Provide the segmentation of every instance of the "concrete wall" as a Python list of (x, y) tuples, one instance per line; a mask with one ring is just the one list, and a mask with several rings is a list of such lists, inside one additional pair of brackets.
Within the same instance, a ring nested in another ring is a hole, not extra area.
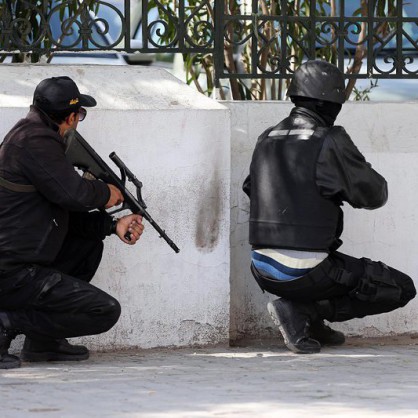
[(176, 255), (149, 224), (145, 224), (145, 232), (140, 242), (132, 247), (125, 245), (116, 236), (106, 239), (103, 261), (93, 283), (116, 297), (121, 303), (123, 310), (119, 323), (109, 332), (96, 337), (86, 337), (81, 340), (93, 349), (105, 349), (134, 346), (144, 347), (173, 346), (227, 342), (229, 326), (229, 257), (230, 122), (228, 109), (194, 91), (163, 70), (157, 68), (125, 67), (12, 66), (0, 65), (0, 137), (4, 136), (16, 121), (26, 114), (35, 87), (42, 78), (59, 75), (68, 75), (76, 81), (81, 91), (93, 95), (99, 106), (88, 110), (87, 118), (79, 126), (79, 131), (111, 166), (118, 170), (107, 157), (111, 151), (115, 151), (144, 184), (143, 193), (149, 212), (180, 248), (180, 253)]
[[(148, 224), (140, 243), (133, 247), (124, 245), (114, 236), (106, 240), (103, 261), (93, 283), (118, 298), (124, 309), (119, 323), (108, 333), (80, 339), (92, 349), (108, 349), (120, 347), (148, 347), (222, 343), (235, 339), (278, 335), (264, 309), (269, 296), (260, 292), (249, 271), (248, 219), (249, 201), (240, 188), (246, 175), (257, 135), (289, 114), (291, 104), (284, 102), (225, 102), (220, 104), (204, 97), (159, 68), (85, 66), (81, 67), (22, 65), (14, 66), (0, 65), (0, 138), (26, 113), (36, 84), (44, 78), (56, 75), (70, 75), (83, 91), (97, 98), (98, 106), (89, 110), (86, 120), (79, 125), (79, 130), (105, 159), (114, 150), (144, 183), (143, 195), (151, 214), (182, 250), (176, 255)], [(365, 256), (382, 261), (417, 278), (418, 274), (417, 244), (418, 222), (416, 215), (418, 180), (416, 174), (418, 155), (415, 121), (416, 103), (347, 103), (337, 121), (344, 126), (365, 156), (389, 181), (390, 198), (386, 206), (376, 211), (355, 210), (345, 206), (346, 214), (343, 251), (354, 256)], [(369, 336), (418, 332), (417, 300), (405, 308), (391, 313), (338, 324), (338, 328), (349, 333)]]
[[(369, 103), (346, 103), (336, 122), (343, 125), (367, 160), (387, 179), (389, 186), (389, 201), (383, 208), (373, 211), (355, 210), (348, 205), (344, 205), (345, 219), (345, 228), (342, 238), (344, 242), (341, 251), (356, 257), (364, 256), (381, 261), (410, 275), (418, 283), (418, 260), (416, 252), (418, 248), (418, 219), (416, 212), (418, 201), (418, 178), (417, 174), (418, 158), (417, 124), (416, 119), (417, 103)], [(232, 155), (231, 204), (231, 339), (273, 336), (277, 332), (266, 312), (266, 303), (271, 296), (262, 293), (249, 272), (250, 248), (248, 244), (248, 223), (249, 201), (241, 189), (243, 181), (248, 173), (252, 152), (258, 135), (266, 128), (275, 124), (288, 115), (293, 104), (285, 102), (227, 102), (227, 106), (231, 109), (232, 131), (231, 143)], [(390, 313), (345, 322), (335, 327), (348, 333), (369, 336), (418, 332), (418, 300), (414, 300), (406, 307)]]

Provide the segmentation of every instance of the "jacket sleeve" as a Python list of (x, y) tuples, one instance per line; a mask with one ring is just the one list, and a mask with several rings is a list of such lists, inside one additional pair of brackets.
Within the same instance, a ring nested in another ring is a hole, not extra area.
[(22, 161), (20, 161), (23, 173), (36, 188), (38, 192), (45, 196), (46, 199), (70, 211), (87, 211), (104, 206), (110, 198), (110, 192), (106, 183), (98, 180), (89, 180), (82, 178), (66, 158), (63, 147), (54, 136), (50, 136), (37, 140), (30, 141), (23, 150)]
[(79, 236), (87, 239), (90, 238), (98, 238), (102, 240), (107, 236), (111, 236), (112, 217), (104, 211), (95, 210), (90, 212), (69, 212), (69, 217), (68, 234)]
[(388, 195), (387, 184), (384, 178), (372, 168), (371, 164), (367, 162), (365, 158), (356, 147), (347, 133), (342, 127), (334, 127), (329, 130), (324, 142), (317, 161), (316, 170), (316, 182), (321, 194), (325, 197), (333, 199), (340, 202), (345, 201), (355, 208), (375, 209), (382, 206), (386, 203)]

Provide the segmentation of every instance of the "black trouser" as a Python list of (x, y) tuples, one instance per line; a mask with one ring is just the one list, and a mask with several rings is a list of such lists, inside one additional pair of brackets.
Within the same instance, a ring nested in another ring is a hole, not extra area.
[(307, 274), (299, 278), (289, 281), (281, 281), (261, 275), (252, 264), (251, 269), (256, 280), (262, 289), (283, 298), (300, 302), (310, 303), (314, 302), (321, 317), (332, 322), (342, 321), (387, 312), (406, 305), (417, 294), (412, 280), (409, 276), (380, 262), (374, 262), (365, 258), (358, 259), (335, 251), (325, 260)]
[(116, 323), (120, 315), (120, 305), (117, 300), (101, 290), (88, 283), (93, 276), (100, 262), (104, 245), (101, 240), (90, 240), (68, 235), (62, 248), (53, 265), (46, 267), (36, 265), (26, 267), (17, 271), (11, 271), (0, 275), (0, 311), (6, 312), (10, 322), (7, 326), (19, 331), (32, 339), (39, 340), (46, 340), (97, 334), (107, 331)]

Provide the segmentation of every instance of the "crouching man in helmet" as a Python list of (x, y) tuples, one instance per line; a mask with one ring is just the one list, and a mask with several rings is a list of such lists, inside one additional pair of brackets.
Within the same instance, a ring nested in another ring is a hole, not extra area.
[(268, 129), (259, 137), (253, 155), (249, 174), (244, 183), (243, 190), (250, 198), (250, 226), (249, 239), (252, 246), (252, 272), (261, 289), (281, 298), (268, 304), (268, 311), (283, 335), (287, 348), (296, 353), (315, 353), (320, 351), (322, 345), (338, 345), (344, 343), (344, 335), (326, 325), (323, 321), (337, 322), (391, 311), (407, 304), (417, 294), (410, 277), (380, 262), (375, 262), (365, 258), (358, 259), (336, 251), (342, 242), (339, 238), (343, 229), (343, 214), (341, 207), (344, 201), (355, 208), (376, 209), (386, 204), (388, 194), (386, 180), (373, 169), (356, 147), (344, 129), (333, 124), (345, 100), (345, 87), (343, 73), (335, 66), (322, 60), (312, 60), (301, 65), (295, 72), (288, 94), (295, 105), (289, 116), (275, 126)]

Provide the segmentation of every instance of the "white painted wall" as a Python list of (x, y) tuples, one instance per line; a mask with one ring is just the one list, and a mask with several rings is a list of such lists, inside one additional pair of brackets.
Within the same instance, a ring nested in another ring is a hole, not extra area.
[[(418, 286), (418, 218), (416, 214), (418, 203), (418, 153), (416, 103), (366, 103), (346, 103), (336, 122), (345, 128), (368, 161), (387, 179), (389, 186), (389, 201), (383, 208), (373, 211), (355, 210), (348, 205), (344, 205), (345, 219), (345, 228), (342, 238), (344, 243), (340, 250), (355, 257), (365, 256), (374, 260), (379, 260), (410, 275)], [(276, 124), (288, 114), (293, 105), (288, 102), (225, 102), (231, 110), (232, 132), (231, 142), (232, 156), (231, 200), (231, 339), (272, 336), (277, 333), (265, 309), (268, 300), (275, 297), (262, 293), (249, 271), (250, 257), (250, 247), (248, 243), (248, 223), (249, 201), (241, 188), (249, 169), (249, 165), (257, 137), (266, 128)], [(335, 327), (348, 333), (372, 336), (418, 332), (418, 300), (414, 299), (404, 308), (385, 314), (335, 324)]]
[(111, 151), (115, 151), (144, 184), (143, 197), (148, 206), (149, 212), (180, 248), (180, 253), (176, 255), (149, 224), (145, 224), (145, 232), (140, 242), (133, 247), (123, 244), (116, 236), (106, 239), (104, 258), (93, 283), (116, 297), (122, 305), (122, 315), (117, 325), (107, 333), (94, 337), (85, 337), (80, 340), (93, 349), (103, 349), (138, 346), (144, 348), (163, 346), (181, 346), (227, 342), (229, 326), (229, 259), (230, 119), (228, 109), (196, 92), (163, 70), (157, 68), (85, 66), (81, 67), (21, 65), (17, 66), (0, 65), (0, 138), (4, 136), (16, 121), (26, 115), (35, 86), (43, 79), (51, 76), (68, 75), (76, 81), (81, 91), (96, 98), (98, 106), (88, 110), (87, 118), (79, 126), (79, 131), (111, 166), (118, 170), (107, 157)]
[[(103, 261), (93, 283), (118, 298), (123, 308), (121, 319), (112, 330), (99, 336), (81, 338), (92, 349), (106, 349), (137, 346), (141, 348), (221, 343), (231, 338), (272, 336), (278, 333), (266, 313), (265, 305), (269, 296), (262, 294), (249, 272), (248, 217), (249, 201), (240, 188), (246, 175), (257, 136), (265, 129), (288, 115), (292, 105), (285, 102), (225, 102), (220, 104), (202, 96), (161, 69), (136, 67), (0, 65), (0, 137), (4, 136), (16, 121), (26, 114), (36, 84), (45, 77), (67, 74), (76, 81), (81, 91), (93, 95), (98, 103), (78, 129), (105, 159), (114, 150), (144, 183), (143, 195), (151, 214), (182, 250), (176, 255), (148, 224), (139, 245), (132, 247), (126, 246), (113, 237), (107, 238)], [(347, 206), (343, 251), (354, 256), (365, 256), (382, 261), (417, 278), (418, 272), (417, 246), (418, 222), (416, 215), (418, 180), (416, 174), (418, 146), (415, 136), (416, 103), (347, 103), (337, 121), (344, 126), (365, 156), (388, 179), (390, 196), (388, 205), (376, 211), (354, 210)], [(347, 322), (336, 326), (345, 332), (369, 336), (418, 331), (418, 302), (414, 300), (403, 309), (390, 313)]]

